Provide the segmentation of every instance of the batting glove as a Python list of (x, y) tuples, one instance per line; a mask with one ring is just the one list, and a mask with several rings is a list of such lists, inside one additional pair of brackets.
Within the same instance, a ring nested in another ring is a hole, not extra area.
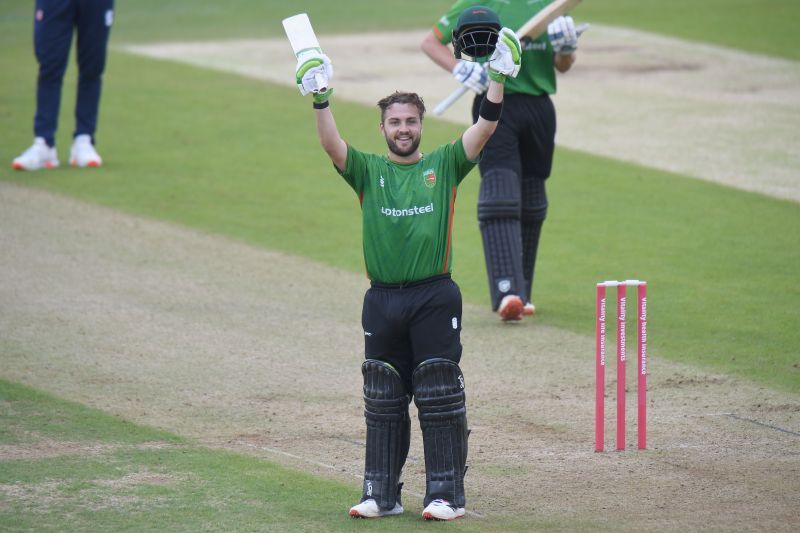
[(548, 36), (555, 53), (564, 55), (568, 55), (576, 51), (578, 43), (578, 38), (581, 32), (576, 29), (573, 19), (569, 16), (562, 16), (557, 18), (548, 25)]
[(505, 83), (507, 77), (516, 77), (520, 71), (522, 56), (521, 43), (515, 32), (507, 27), (503, 27), (500, 31), (498, 37), (497, 45), (488, 63), (489, 69), (488, 73), (490, 78), (499, 83)]
[(315, 102), (319, 95), (330, 94), (331, 90), (328, 86), (333, 76), (333, 67), (329, 57), (317, 50), (310, 50), (299, 54), (296, 69), (296, 82), (302, 96), (313, 93)]
[(489, 82), (487, 70), (485, 66), (473, 61), (460, 60), (453, 69), (452, 73), (456, 80), (463, 85), (477, 94), (481, 94), (487, 90)]

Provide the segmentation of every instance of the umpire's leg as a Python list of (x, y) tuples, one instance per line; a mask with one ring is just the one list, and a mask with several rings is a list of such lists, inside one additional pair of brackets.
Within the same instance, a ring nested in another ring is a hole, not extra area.
[(102, 83), (102, 75), (105, 69), (108, 40), (113, 19), (114, 0), (78, 0), (79, 5), (77, 11), (77, 44), (79, 75), (75, 113), (76, 122), (74, 135), (87, 134), (93, 137), (96, 130)]
[(63, 78), (67, 65), (72, 38), (76, 7), (75, 0), (36, 0), (34, 20), (34, 48), (39, 67), (37, 82), (36, 109), (34, 120), (34, 133), (36, 137), (43, 137), (49, 146), (54, 146), (60, 106)]

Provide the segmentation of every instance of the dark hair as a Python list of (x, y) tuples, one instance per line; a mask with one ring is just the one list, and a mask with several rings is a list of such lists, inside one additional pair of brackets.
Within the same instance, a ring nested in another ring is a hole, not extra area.
[(377, 105), (381, 110), (381, 122), (384, 121), (386, 109), (393, 104), (411, 104), (417, 107), (420, 117), (420, 122), (423, 119), (425, 111), (425, 105), (423, 99), (417, 94), (397, 91), (392, 94), (380, 100)]

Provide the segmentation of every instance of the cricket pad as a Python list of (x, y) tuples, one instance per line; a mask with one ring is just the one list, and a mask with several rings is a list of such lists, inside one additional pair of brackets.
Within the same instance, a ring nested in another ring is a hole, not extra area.
[(521, 238), (522, 242), (522, 262), (525, 287), (524, 301), (528, 302), (532, 301), (532, 289), (535, 272), (535, 266), (541, 232), (548, 208), (548, 200), (545, 186), (546, 180), (535, 177), (522, 180)]
[(435, 499), (443, 499), (458, 507), (465, 507), (464, 477), (468, 447), (468, 434), (465, 399), (465, 386), (462, 372), (457, 363), (444, 358), (434, 358), (424, 362), (417, 367), (412, 376), (415, 402), (422, 432), (426, 471), (426, 493), (424, 501), (425, 506)]
[(408, 453), (410, 440), (410, 420), (408, 410), (410, 399), (399, 373), (391, 366), (383, 361), (368, 359), (362, 364), (362, 372), (364, 380), (363, 393), (365, 407), (366, 433), (366, 455), (362, 501), (373, 498), (380, 508), (386, 510), (392, 509), (399, 500), (401, 485), (398, 481)]
[(522, 213), (520, 180), (516, 172), (508, 169), (494, 169), (486, 172), (481, 181), (477, 212), (483, 243), (492, 308), (496, 311), (503, 297), (510, 294), (522, 296), (525, 286), (522, 265), (522, 254), (521, 217)]

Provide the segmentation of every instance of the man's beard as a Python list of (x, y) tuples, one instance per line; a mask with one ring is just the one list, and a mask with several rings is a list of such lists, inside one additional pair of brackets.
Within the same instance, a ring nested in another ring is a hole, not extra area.
[(416, 152), (419, 146), (421, 140), (421, 136), (413, 138), (412, 142), (408, 149), (402, 151), (395, 142), (387, 137), (386, 138), (387, 145), (389, 150), (396, 155), (402, 157), (406, 157)]

